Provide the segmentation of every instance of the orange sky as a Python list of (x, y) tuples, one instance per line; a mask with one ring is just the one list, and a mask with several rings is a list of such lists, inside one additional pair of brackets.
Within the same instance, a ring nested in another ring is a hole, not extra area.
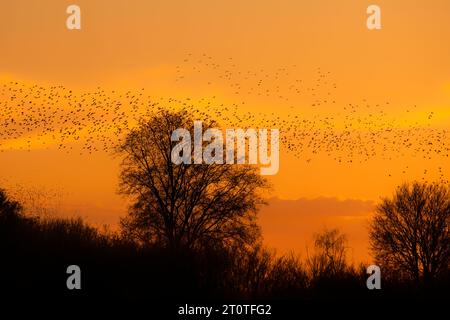
[[(264, 113), (274, 121), (293, 120), (295, 115), (304, 119), (333, 117), (335, 129), (344, 126), (347, 115), (355, 129), (352, 134), (352, 145), (326, 152), (312, 153), (311, 148), (295, 154), (282, 147), (279, 173), (271, 179), (273, 186), (271, 205), (260, 213), (266, 243), (283, 251), (293, 249), (303, 253), (307, 240), (323, 226), (338, 226), (348, 234), (353, 259), (367, 260), (366, 219), (381, 196), (390, 195), (399, 183), (414, 179), (434, 180), (449, 174), (448, 158), (426, 152), (422, 154), (413, 147), (402, 147), (404, 134), (387, 135), (385, 140), (370, 141), (364, 134), (379, 127), (400, 130), (414, 127), (429, 130), (445, 130), (450, 128), (450, 45), (449, 0), (351, 1), (318, 0), (178, 1), (173, 0), (155, 1), (108, 1), (104, 0), (52, 1), (3, 0), (0, 4), (0, 84), (17, 81), (27, 86), (35, 84), (46, 87), (60, 84), (77, 92), (92, 92), (99, 86), (108, 90), (138, 91), (145, 87), (145, 95), (163, 103), (170, 98), (191, 99), (200, 108), (208, 102), (216, 107), (238, 105), (240, 112)], [(124, 212), (124, 201), (116, 194), (118, 160), (102, 152), (80, 155), (43, 147), (32, 138), (32, 151), (20, 150), (28, 136), (18, 139), (0, 141), (0, 180), (9, 187), (17, 184), (62, 190), (61, 211), (83, 215), (95, 223), (115, 223)], [(367, 5), (377, 3), (382, 9), (382, 31), (368, 31), (365, 22)], [(65, 28), (66, 7), (73, 2), (81, 7), (82, 30), (70, 31)], [(361, 146), (376, 147), (377, 153), (367, 159), (358, 154)], [(302, 81), (301, 93), (295, 92), (296, 79)], [(352, 159), (352, 163), (335, 161), (338, 156)], [(375, 114), (380, 117), (378, 121), (362, 122)], [(422, 136), (417, 133), (412, 139), (417, 143)], [(0, 97), (7, 102), (7, 94)]]

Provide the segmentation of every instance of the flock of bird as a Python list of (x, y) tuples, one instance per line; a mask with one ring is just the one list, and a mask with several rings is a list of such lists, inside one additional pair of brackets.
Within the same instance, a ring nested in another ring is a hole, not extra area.
[(332, 99), (333, 92), (337, 87), (336, 81), (332, 79), (330, 71), (323, 71), (320, 67), (313, 70), (314, 78), (307, 83), (306, 79), (299, 78), (299, 74), (306, 73), (299, 66), (295, 64), (272, 68), (263, 68), (257, 67), (245, 70), (241, 68), (237, 62), (231, 57), (220, 63), (216, 62), (211, 56), (204, 54), (198, 57), (188, 54), (183, 61), (183, 63), (176, 66), (176, 75), (175, 82), (184, 84), (196, 82), (196, 75), (203, 75), (200, 79), (204, 80), (208, 90), (214, 90), (214, 85), (219, 83), (220, 89), (227, 88), (229, 95), (233, 96), (240, 100), (240, 104), (245, 104), (241, 97), (245, 96), (245, 100), (251, 97), (263, 99), (265, 101), (270, 101), (277, 105), (281, 103), (289, 104), (290, 109), (295, 107), (295, 102), (299, 96), (309, 96), (311, 99), (309, 106), (314, 107), (318, 107), (329, 102), (335, 105), (336, 101)]
[[(0, 83), (0, 152), (10, 149), (32, 150), (36, 148), (56, 148), (66, 152), (89, 153), (111, 151), (126, 134), (141, 118), (150, 117), (160, 108), (187, 108), (198, 118), (216, 119), (224, 127), (279, 128), (282, 149), (307, 162), (312, 161), (316, 155), (323, 154), (341, 163), (365, 162), (375, 157), (387, 160), (404, 156), (445, 163), (449, 162), (450, 142), (448, 130), (433, 125), (434, 112), (430, 111), (425, 114), (415, 106), (405, 108), (401, 115), (389, 113), (390, 107), (389, 102), (374, 104), (364, 100), (358, 103), (341, 103), (334, 95), (337, 85), (331, 74), (317, 67), (311, 80), (300, 79), (301, 74), (296, 65), (285, 66), (271, 70), (259, 68), (244, 70), (231, 58), (220, 63), (206, 54), (196, 57), (189, 53), (181, 64), (175, 67), (174, 89), (201, 80), (208, 93), (200, 98), (159, 96), (143, 88), (129, 91), (109, 90), (98, 87), (94, 90), (75, 90), (61, 85), (48, 86), (11, 81)], [(438, 166), (440, 180), (447, 182), (443, 166)], [(258, 103), (270, 106), (258, 108)], [(424, 169), (424, 176), (431, 169)]]

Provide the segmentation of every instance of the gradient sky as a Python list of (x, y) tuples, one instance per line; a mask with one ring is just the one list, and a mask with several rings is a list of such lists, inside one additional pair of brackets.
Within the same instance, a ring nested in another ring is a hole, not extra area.
[[(394, 130), (400, 130), (414, 126), (438, 130), (450, 130), (450, 1), (400, 0), (395, 1), (327, 0), (302, 1), (248, 0), (147, 1), (141, 0), (116, 1), (98, 0), (61, 1), (43, 0), (2, 0), (0, 4), (0, 84), (15, 81), (28, 85), (52, 86), (63, 85), (77, 92), (93, 91), (99, 86), (111, 90), (144, 90), (150, 97), (164, 101), (171, 97), (209, 101), (216, 105), (239, 104), (239, 112), (264, 112), (290, 121), (296, 115), (306, 119), (340, 115), (337, 119), (345, 117), (350, 104), (358, 106), (356, 114), (360, 118), (382, 111), (384, 115), (380, 123), (386, 126), (395, 119)], [(266, 242), (281, 251), (295, 250), (303, 254), (307, 239), (322, 228), (338, 226), (347, 232), (354, 260), (367, 260), (367, 219), (381, 196), (390, 196), (398, 184), (414, 179), (431, 181), (450, 174), (448, 157), (424, 156), (409, 148), (396, 152), (387, 150), (383, 155), (377, 154), (364, 161), (354, 154), (352, 163), (335, 161), (336, 155), (348, 154), (348, 149), (335, 151), (331, 154), (306, 152), (300, 155), (281, 150), (280, 172), (272, 178), (271, 204), (261, 212), (261, 222)], [(33, 147), (31, 151), (20, 150), (21, 141), (3, 141), (0, 146), (0, 180), (7, 186), (34, 186), (61, 191), (57, 206), (65, 214), (79, 214), (96, 223), (114, 224), (125, 211), (125, 201), (117, 195), (118, 160), (101, 152), (89, 155), (67, 154), (52, 148)], [(74, 3), (81, 7), (82, 29), (70, 31), (65, 28), (66, 7)], [(366, 7), (373, 3), (381, 6), (382, 30), (370, 31), (366, 28)], [(264, 80), (264, 87), (277, 95), (259, 96), (248, 92), (257, 85), (258, 77)], [(291, 86), (295, 79), (302, 79), (306, 89), (303, 94), (292, 94)], [(384, 140), (372, 142), (362, 140), (359, 144), (374, 143), (379, 149), (397, 142)], [(368, 123), (358, 129), (364, 131), (371, 129)], [(253, 77), (246, 78), (246, 72), (253, 72)], [(232, 76), (232, 80), (224, 79), (223, 74)]]

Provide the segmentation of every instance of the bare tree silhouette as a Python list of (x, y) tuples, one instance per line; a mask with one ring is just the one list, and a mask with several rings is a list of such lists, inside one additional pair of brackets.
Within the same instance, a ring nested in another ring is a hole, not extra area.
[(411, 184), (404, 184), (397, 189), (392, 199), (384, 198), (377, 208), (376, 213), (370, 227), (370, 234), (371, 248), (378, 264), (395, 273), (396, 277), (402, 277), (427, 284), (449, 268), (450, 260), (450, 192), (448, 186), (415, 182)]
[[(258, 205), (263, 203), (260, 191), (268, 187), (267, 181), (258, 174), (255, 167), (244, 165), (210, 164), (172, 164), (171, 154), (176, 142), (171, 141), (172, 132), (180, 127), (190, 130), (193, 138), (193, 118), (187, 111), (168, 111), (162, 109), (148, 121), (142, 121), (136, 129), (132, 130), (118, 149), (118, 153), (124, 157), (121, 167), (120, 184), (120, 193), (133, 197), (134, 203), (130, 208), (128, 216), (121, 221), (122, 229), (126, 235), (142, 243), (160, 243), (173, 248), (184, 247), (193, 248), (201, 246), (206, 243), (224, 243), (236, 241), (244, 243), (252, 243), (259, 235), (259, 230), (256, 224), (256, 210)], [(214, 121), (203, 121), (204, 130), (215, 125)]]
[(346, 236), (337, 229), (330, 229), (332, 230), (325, 229), (323, 232), (319, 233), (314, 236), (314, 251), (312, 255), (308, 255), (306, 262), (309, 269), (310, 274), (312, 278), (333, 277), (346, 271), (347, 266), (346, 261), (347, 241)]

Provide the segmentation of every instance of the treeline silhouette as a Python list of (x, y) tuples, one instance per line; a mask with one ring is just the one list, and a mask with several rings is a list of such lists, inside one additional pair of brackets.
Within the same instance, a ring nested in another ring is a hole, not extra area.
[[(79, 219), (46, 218), (28, 217), (22, 214), (18, 203), (8, 199), (5, 192), (0, 191), (0, 254), (2, 258), (0, 273), (2, 289), (18, 299), (38, 297), (45, 295), (56, 298), (77, 296), (95, 299), (116, 298), (134, 300), (165, 297), (191, 299), (251, 298), (255, 299), (310, 298), (317, 294), (336, 294), (343, 289), (358, 292), (365, 291), (363, 270), (358, 270), (344, 263), (336, 269), (328, 269), (328, 265), (310, 268), (293, 255), (278, 256), (266, 249), (258, 242), (252, 246), (234, 247), (203, 246), (199, 249), (176, 249), (154, 245), (142, 245), (119, 234), (103, 233)], [(82, 291), (69, 291), (66, 286), (66, 268), (73, 264), (80, 266), (82, 273)]]
[[(449, 281), (448, 274), (440, 276), (434, 287), (425, 288), (417, 284), (416, 280), (386, 275), (396, 270), (382, 269), (382, 288), (379, 292), (369, 291), (366, 287), (366, 265), (355, 266), (348, 264), (345, 256), (346, 246), (344, 236), (337, 230), (325, 230), (316, 236), (314, 249), (303, 260), (293, 255), (278, 256), (257, 242), (251, 246), (237, 247), (206, 246), (194, 249), (182, 248), (176, 249), (155, 244), (143, 245), (129, 239), (122, 234), (102, 232), (79, 219), (46, 218), (28, 217), (21, 213), (20, 204), (8, 199), (5, 192), (0, 191), (0, 277), (3, 291), (8, 293), (10, 299), (31, 299), (46, 298), (58, 300), (64, 298), (88, 300), (118, 300), (133, 301), (170, 298), (179, 301), (205, 299), (261, 299), (278, 300), (353, 299), (358, 300), (392, 298), (448, 298)], [(74, 264), (81, 267), (82, 289), (70, 291), (66, 286), (66, 267)]]

